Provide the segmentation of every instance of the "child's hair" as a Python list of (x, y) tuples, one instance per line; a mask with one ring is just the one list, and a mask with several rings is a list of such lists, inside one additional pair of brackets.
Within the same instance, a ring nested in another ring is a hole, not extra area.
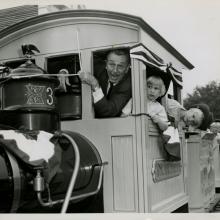
[(201, 110), (203, 114), (203, 117), (200, 124), (199, 124), (198, 128), (202, 130), (207, 130), (210, 126), (210, 125), (213, 121), (214, 119), (213, 114), (214, 113), (210, 112), (210, 109), (208, 105), (203, 103), (198, 103), (200, 104), (196, 104), (190, 107), (191, 108), (197, 108)]
[(156, 75), (151, 75), (153, 76), (149, 76), (147, 79), (147, 85), (148, 83), (155, 84), (159, 85), (160, 89), (160, 97), (164, 96), (164, 95), (166, 92), (166, 90), (164, 82), (161, 77)]

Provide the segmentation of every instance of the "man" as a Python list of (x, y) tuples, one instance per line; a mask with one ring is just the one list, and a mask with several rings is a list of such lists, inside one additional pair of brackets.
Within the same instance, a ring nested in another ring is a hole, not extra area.
[(132, 96), (131, 85), (130, 62), (129, 52), (124, 49), (116, 49), (110, 51), (107, 56), (105, 70), (95, 75), (97, 76), (95, 77), (88, 72), (80, 71), (79, 76), (82, 82), (90, 85), (92, 89), (95, 113), (96, 117), (100, 118), (105, 117), (113, 117), (120, 116), (123, 108)]

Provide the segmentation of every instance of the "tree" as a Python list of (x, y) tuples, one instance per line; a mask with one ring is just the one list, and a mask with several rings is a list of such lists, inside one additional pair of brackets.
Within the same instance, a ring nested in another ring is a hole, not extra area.
[(205, 86), (200, 86), (202, 87), (197, 86), (194, 90), (192, 94), (187, 94), (187, 96), (184, 100), (184, 107), (187, 109), (194, 104), (203, 103), (207, 104), (210, 108), (211, 111), (213, 112), (215, 120), (216, 119), (220, 119), (220, 83), (215, 82), (217, 81), (213, 81), (211, 82)]

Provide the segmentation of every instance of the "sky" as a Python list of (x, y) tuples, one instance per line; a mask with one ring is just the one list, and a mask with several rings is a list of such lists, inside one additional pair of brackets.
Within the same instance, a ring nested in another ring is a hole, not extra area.
[(213, 81), (220, 82), (220, 4), (220, 0), (21, 0), (1, 0), (0, 6), (7, 7), (17, 6), (19, 4), (41, 4), (45, 5), (50, 4), (58, 4), (85, 5), (86, 9), (101, 9), (126, 13), (141, 17), (167, 41), (195, 66), (194, 70), (187, 71), (183, 73), (183, 97), (186, 97), (187, 93), (191, 94), (196, 86), (204, 86)]

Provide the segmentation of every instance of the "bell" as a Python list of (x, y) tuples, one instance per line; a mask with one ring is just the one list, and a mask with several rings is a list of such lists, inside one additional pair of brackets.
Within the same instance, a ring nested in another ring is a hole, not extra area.
[(10, 76), (16, 76), (14, 75), (18, 76), (37, 75), (44, 74), (47, 72), (45, 71), (36, 65), (30, 60), (32, 59), (28, 59), (25, 63), (20, 65), (18, 68), (11, 70), (11, 71), (9, 75)]

